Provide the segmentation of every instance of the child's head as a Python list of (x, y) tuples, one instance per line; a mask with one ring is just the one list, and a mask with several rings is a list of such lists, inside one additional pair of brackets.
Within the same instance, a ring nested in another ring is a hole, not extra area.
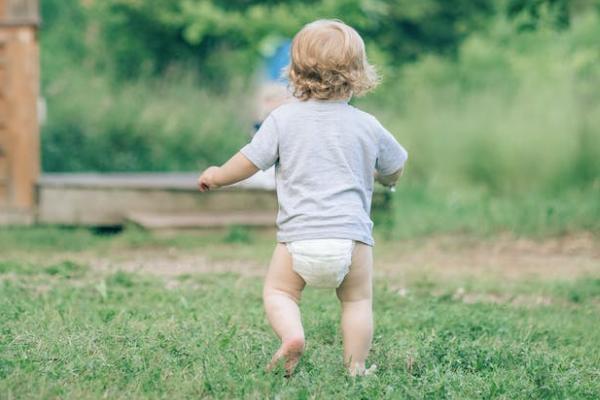
[(359, 96), (374, 88), (378, 82), (378, 77), (373, 67), (368, 63), (363, 40), (353, 28), (337, 20), (318, 20), (304, 26), (293, 39), (291, 51), (291, 61), (288, 71), (289, 79), (293, 89), (294, 96), (302, 100), (315, 99), (323, 100), (348, 98), (353, 95)]

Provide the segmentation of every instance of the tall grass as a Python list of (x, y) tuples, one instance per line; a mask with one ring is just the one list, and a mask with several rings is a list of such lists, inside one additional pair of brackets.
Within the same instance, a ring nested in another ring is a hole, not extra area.
[(575, 188), (554, 192), (533, 191), (498, 195), (485, 190), (470, 190), (464, 187), (448, 189), (411, 182), (406, 182), (399, 187), (393, 198), (394, 205), (393, 214), (375, 220), (375, 231), (383, 234), (384, 238), (401, 239), (438, 234), (462, 232), (482, 236), (494, 235), (501, 231), (519, 236), (537, 237), (550, 235), (557, 236), (581, 231), (600, 232), (600, 188)]
[[(44, 91), (49, 107), (47, 124), (43, 128), (42, 142), (43, 166), (44, 171), (162, 171), (197, 170), (210, 164), (222, 162), (226, 156), (238, 149), (249, 138), (250, 126), (248, 98), (240, 95), (211, 93), (202, 89), (201, 83), (194, 80), (190, 72), (174, 73), (161, 80), (149, 79), (115, 85), (107, 76), (90, 74), (88, 70), (71, 68), (58, 76), (46, 86)], [(242, 93), (244, 88), (240, 87), (231, 91)]]
[(467, 187), (498, 194), (523, 193), (533, 191), (559, 191), (571, 187), (600, 186), (600, 93), (592, 88), (600, 88), (600, 52), (597, 44), (591, 45), (591, 39), (600, 37), (598, 18), (590, 16), (575, 21), (571, 31), (561, 32), (542, 30), (531, 33), (515, 34), (507, 22), (500, 21), (486, 34), (471, 36), (461, 48), (457, 61), (431, 56), (396, 73), (392, 71), (381, 91), (372, 98), (359, 103), (378, 116), (409, 149), (410, 157), (408, 177), (450, 190)]

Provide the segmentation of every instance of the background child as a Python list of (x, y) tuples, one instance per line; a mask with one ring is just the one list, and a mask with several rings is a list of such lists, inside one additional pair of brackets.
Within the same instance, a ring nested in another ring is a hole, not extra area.
[(394, 138), (373, 116), (347, 104), (351, 96), (365, 94), (379, 82), (372, 66), (368, 64), (363, 41), (354, 29), (337, 20), (319, 20), (305, 26), (294, 38), (291, 50), (291, 62), (288, 72), (293, 94), (298, 100), (275, 109), (264, 122), (252, 141), (221, 167), (209, 167), (199, 178), (200, 191), (204, 191), (235, 183), (275, 164), (279, 205), (277, 243), (266, 278), (263, 295), (266, 313), (270, 323), (282, 342), (267, 368), (272, 368), (283, 358), (287, 375), (292, 373), (305, 347), (304, 333), (298, 304), (305, 285), (336, 289), (342, 308), (341, 326), (344, 346), (344, 362), (352, 375), (369, 373), (364, 364), (371, 346), (373, 328), (372, 313), (372, 222), (369, 216), (375, 175), (383, 185), (393, 186), (401, 173), (408, 154)]

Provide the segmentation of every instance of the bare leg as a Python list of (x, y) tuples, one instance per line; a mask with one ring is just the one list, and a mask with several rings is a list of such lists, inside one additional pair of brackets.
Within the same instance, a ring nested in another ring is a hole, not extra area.
[(305, 282), (292, 268), (292, 258), (284, 244), (277, 243), (265, 281), (263, 296), (265, 310), (269, 321), (272, 327), (281, 340), (282, 344), (267, 367), (267, 371), (273, 369), (281, 358), (286, 359), (285, 366), (287, 376), (291, 375), (301, 356), (305, 346), (304, 332), (298, 305)]
[(337, 290), (337, 296), (341, 302), (342, 312), (341, 321), (344, 349), (344, 362), (351, 375), (363, 375), (368, 372), (365, 368), (365, 362), (371, 346), (373, 331), (372, 296), (372, 251), (371, 247), (360, 243), (356, 243), (349, 272), (340, 286)]

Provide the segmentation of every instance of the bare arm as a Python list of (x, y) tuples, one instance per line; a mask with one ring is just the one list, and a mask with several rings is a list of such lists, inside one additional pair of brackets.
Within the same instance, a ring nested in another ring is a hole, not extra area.
[(402, 168), (395, 172), (390, 175), (384, 175), (386, 176), (381, 175), (377, 172), (375, 172), (375, 180), (381, 184), (390, 187), (395, 185), (400, 177), (402, 176), (403, 172), (403, 168)]
[(213, 166), (206, 169), (198, 179), (198, 184), (199, 188), (202, 192), (233, 184), (243, 180), (255, 174), (259, 169), (245, 156), (241, 152), (237, 152), (233, 157), (220, 167)]

